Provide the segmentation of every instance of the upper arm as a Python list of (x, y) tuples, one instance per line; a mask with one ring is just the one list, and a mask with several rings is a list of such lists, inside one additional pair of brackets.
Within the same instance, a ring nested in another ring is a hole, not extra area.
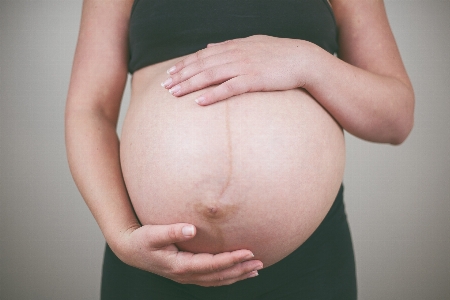
[(389, 24), (384, 5), (383, 0), (332, 0), (331, 3), (335, 16), (339, 32), (339, 57), (343, 60), (353, 65), (376, 74), (392, 77), (398, 79), (409, 88), (412, 89), (412, 87), (405, 69), (392, 32)]
[(110, 120), (116, 122), (127, 77), (128, 42), (128, 24), (133, 0), (84, 0), (79, 35), (73, 65), (67, 103), (67, 111), (82, 109), (97, 110), (103, 113)]

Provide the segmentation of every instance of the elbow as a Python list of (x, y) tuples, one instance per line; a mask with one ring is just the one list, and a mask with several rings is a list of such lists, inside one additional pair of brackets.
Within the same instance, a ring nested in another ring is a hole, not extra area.
[(414, 95), (411, 89), (410, 97), (408, 97), (408, 101), (404, 101), (408, 104), (401, 109), (400, 113), (395, 119), (393, 123), (393, 127), (391, 133), (392, 133), (391, 140), (388, 142), (393, 145), (399, 145), (403, 143), (407, 138), (411, 132), (413, 128), (414, 124)]
[(402, 123), (397, 125), (397, 129), (395, 129), (391, 132), (393, 133), (389, 142), (392, 145), (396, 145), (394, 146), (400, 145), (406, 140), (412, 130), (414, 122), (413, 116), (407, 120), (405, 120), (397, 123)]

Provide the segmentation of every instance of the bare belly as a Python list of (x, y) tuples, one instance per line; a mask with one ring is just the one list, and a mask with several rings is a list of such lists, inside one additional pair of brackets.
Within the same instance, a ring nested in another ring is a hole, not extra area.
[(308, 93), (301, 89), (284, 91), (249, 93), (233, 97), (225, 101), (203, 107), (196, 104), (193, 100), (202, 93), (196, 92), (177, 99), (159, 85), (168, 76), (165, 72), (176, 59), (139, 70), (133, 75), (131, 103), (124, 122), (121, 140), (121, 163), (124, 177), (130, 198), (141, 224), (168, 224), (182, 222), (194, 224), (197, 228), (197, 236), (188, 242), (178, 244), (179, 248), (186, 251), (216, 253), (241, 249), (249, 249), (267, 266), (279, 261), (300, 246), (314, 231), (325, 217), (335, 198), (343, 177), (345, 158), (345, 147), (342, 129), (334, 120)]

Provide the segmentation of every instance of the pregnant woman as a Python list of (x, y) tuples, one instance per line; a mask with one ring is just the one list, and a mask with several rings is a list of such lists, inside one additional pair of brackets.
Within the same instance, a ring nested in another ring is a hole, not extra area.
[[(382, 1), (366, 0), (230, 1), (85, 0), (66, 109), (66, 141), (70, 168), (78, 188), (98, 223), (107, 241), (102, 278), (102, 299), (356, 299), (356, 279), (352, 245), (344, 208), (342, 183), (345, 160), (344, 131), (371, 142), (401, 144), (413, 126), (414, 94), (389, 26)], [(131, 97), (119, 143), (116, 127), (127, 74), (132, 74)]]

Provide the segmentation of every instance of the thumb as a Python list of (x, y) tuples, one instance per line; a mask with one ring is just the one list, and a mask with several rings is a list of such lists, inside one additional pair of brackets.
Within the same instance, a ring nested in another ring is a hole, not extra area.
[(183, 223), (175, 223), (177, 224), (161, 225), (154, 225), (150, 226), (149, 234), (150, 242), (151, 246), (155, 248), (163, 248), (175, 243), (184, 241), (188, 240), (192, 238), (196, 235), (196, 229), (194, 225)]

